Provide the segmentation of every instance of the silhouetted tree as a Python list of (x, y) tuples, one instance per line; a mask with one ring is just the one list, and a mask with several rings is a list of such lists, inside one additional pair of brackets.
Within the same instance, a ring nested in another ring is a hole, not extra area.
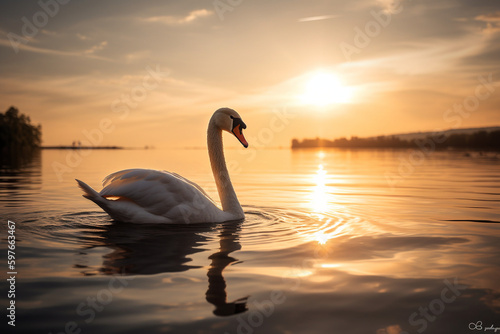
[(29, 117), (19, 112), (18, 108), (11, 107), (4, 113), (0, 113), (0, 151), (4, 154), (10, 153), (17, 154), (22, 154), (33, 150), (40, 147), (41, 143), (41, 125), (32, 125)]

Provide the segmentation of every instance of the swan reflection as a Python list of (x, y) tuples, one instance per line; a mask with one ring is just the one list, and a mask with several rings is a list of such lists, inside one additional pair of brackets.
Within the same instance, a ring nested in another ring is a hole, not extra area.
[[(117, 274), (124, 275), (150, 275), (173, 272), (181, 272), (203, 267), (190, 264), (192, 260), (190, 256), (199, 252), (206, 251), (208, 243), (212, 240), (214, 231), (218, 230), (219, 249), (208, 257), (211, 261), (208, 270), (208, 286), (205, 296), (207, 301), (215, 306), (214, 314), (220, 316), (227, 316), (247, 311), (247, 300), (248, 296), (237, 299), (231, 302), (227, 302), (226, 282), (223, 276), (224, 269), (229, 265), (238, 261), (229, 254), (240, 249), (239, 236), (241, 222), (231, 222), (214, 225), (206, 224), (194, 226), (179, 225), (174, 226), (156, 225), (139, 225), (113, 222), (112, 224), (88, 230), (80, 237), (80, 241), (85, 245), (75, 266), (84, 275), (95, 275), (99, 273), (109, 275)], [(97, 272), (94, 267), (87, 265), (87, 255), (95, 247), (106, 247), (112, 249), (112, 252), (103, 256), (102, 263)]]
[(226, 282), (221, 272), (230, 264), (238, 260), (228, 255), (232, 252), (241, 249), (239, 238), (240, 224), (235, 225), (231, 223), (224, 223), (221, 231), (219, 235), (219, 240), (220, 246), (219, 251), (213, 254), (209, 257), (212, 261), (207, 274), (209, 283), (208, 289), (206, 293), (206, 300), (214, 305), (216, 308), (213, 312), (215, 315), (226, 316), (243, 312), (247, 310), (246, 304), (248, 296), (240, 298), (232, 302), (227, 303)]

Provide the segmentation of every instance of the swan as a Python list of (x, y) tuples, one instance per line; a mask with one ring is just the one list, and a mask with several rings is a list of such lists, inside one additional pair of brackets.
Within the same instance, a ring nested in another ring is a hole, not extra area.
[(84, 192), (83, 196), (98, 205), (114, 219), (123, 222), (158, 223), (172, 224), (177, 223), (217, 223), (235, 220), (242, 220), (245, 216), (229, 177), (224, 157), (222, 135), (223, 130), (232, 133), (246, 149), (249, 145), (241, 131), (247, 127), (235, 110), (228, 108), (220, 108), (214, 112), (209, 122), (207, 133), (207, 142), (210, 162), (222, 207), (222, 211), (199, 185), (175, 173), (145, 169), (129, 169), (116, 172), (109, 175), (103, 180), (103, 188), (99, 193), (82, 181), (76, 179), (79, 186)]

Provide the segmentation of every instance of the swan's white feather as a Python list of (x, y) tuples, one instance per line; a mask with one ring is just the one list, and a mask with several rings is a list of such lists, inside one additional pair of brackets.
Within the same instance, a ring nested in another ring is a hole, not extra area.
[(123, 180), (132, 178), (135, 179), (141, 179), (147, 181), (152, 181), (156, 179), (160, 179), (165, 183), (171, 183), (168, 181), (172, 181), (169, 177), (173, 177), (190, 185), (194, 187), (206, 197), (215, 204), (206, 192), (200, 186), (176, 173), (165, 171), (161, 171), (146, 169), (128, 169), (113, 173), (107, 176), (103, 181), (103, 187), (113, 184), (117, 185), (117, 183), (113, 181), (119, 180)]
[[(99, 193), (99, 199), (87, 191), (87, 197), (103, 208), (112, 217), (117, 220), (123, 221), (153, 223), (186, 223), (219, 222), (231, 220), (230, 214), (219, 209), (215, 203), (200, 186), (175, 173), (145, 169), (130, 169), (112, 173), (103, 180), (103, 188)], [(105, 198), (115, 198), (109, 200)]]

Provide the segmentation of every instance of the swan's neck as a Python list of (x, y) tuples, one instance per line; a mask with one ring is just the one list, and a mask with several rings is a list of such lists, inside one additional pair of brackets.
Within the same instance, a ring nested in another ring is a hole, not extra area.
[(239, 219), (244, 218), (244, 214), (231, 182), (225, 161), (223, 149), (222, 134), (222, 130), (217, 126), (213, 120), (211, 120), (207, 132), (207, 140), (209, 156), (214, 177), (222, 205), (223, 211), (236, 215), (235, 219)]

